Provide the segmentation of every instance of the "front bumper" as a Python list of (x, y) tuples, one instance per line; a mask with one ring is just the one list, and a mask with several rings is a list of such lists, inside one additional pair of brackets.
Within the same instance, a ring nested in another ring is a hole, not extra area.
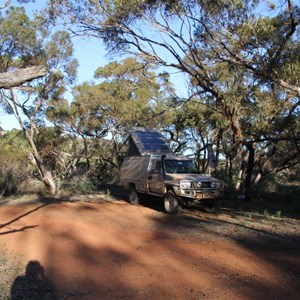
[(219, 189), (180, 189), (179, 187), (175, 189), (174, 189), (177, 196), (185, 198), (189, 198), (190, 200), (194, 200), (211, 199), (218, 198), (222, 196), (223, 194), (223, 190)]

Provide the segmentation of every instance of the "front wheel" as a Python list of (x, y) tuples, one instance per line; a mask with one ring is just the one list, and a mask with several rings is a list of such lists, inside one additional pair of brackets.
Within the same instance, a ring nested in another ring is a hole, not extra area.
[(138, 193), (137, 192), (134, 184), (131, 184), (129, 188), (129, 201), (131, 204), (135, 204), (136, 205), (140, 203), (140, 198)]
[(171, 190), (167, 192), (164, 198), (164, 205), (166, 212), (174, 215), (179, 213), (180, 212), (182, 208), (177, 196), (176, 195), (173, 191), (171, 191)]

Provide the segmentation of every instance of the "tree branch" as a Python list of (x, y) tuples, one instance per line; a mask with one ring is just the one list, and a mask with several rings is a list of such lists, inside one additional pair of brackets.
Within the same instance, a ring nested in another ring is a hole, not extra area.
[(0, 5), (0, 10), (1, 10), (9, 6), (11, 2), (11, 0), (7, 0), (1, 7)]
[(33, 67), (29, 67), (8, 72), (2, 73), (0, 73), (0, 88), (8, 89), (10, 88), (19, 86), (34, 79), (42, 77), (46, 75), (47, 73), (47, 68), (44, 66), (31, 66)]

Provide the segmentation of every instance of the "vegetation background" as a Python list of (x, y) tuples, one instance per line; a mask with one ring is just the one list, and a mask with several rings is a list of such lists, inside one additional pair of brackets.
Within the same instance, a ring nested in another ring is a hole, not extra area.
[[(137, 126), (154, 128), (162, 132), (176, 153), (190, 155), (195, 158), (200, 172), (208, 172), (208, 149), (213, 144), (215, 163), (212, 174), (225, 180), (227, 197), (245, 196), (246, 200), (254, 199), (271, 203), (281, 202), (285, 205), (298, 205), (300, 200), (300, 30), (300, 9), (296, 1), (286, 0), (271, 1), (255, 0), (214, 1), (196, 0), (184, 1), (154, 0), (125, 1), (121, 0), (100, 1), (84, 0), (49, 0), (44, 9), (29, 17), (23, 7), (34, 1), (15, 1), (1, 1), (0, 31), (0, 105), (3, 110), (18, 121), (21, 130), (0, 131), (0, 198), (29, 192), (50, 193), (78, 193), (95, 191), (105, 184), (117, 183), (121, 164), (126, 153), (126, 144), (129, 130)], [(74, 57), (73, 38), (98, 37), (107, 47), (109, 63), (101, 67), (95, 66), (95, 77), (79, 85), (75, 84), (78, 62)], [(187, 80), (186, 96), (179, 95), (172, 79), (177, 73)]]

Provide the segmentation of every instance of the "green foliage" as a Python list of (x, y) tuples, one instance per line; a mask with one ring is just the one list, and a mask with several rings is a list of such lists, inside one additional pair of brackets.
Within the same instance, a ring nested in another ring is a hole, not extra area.
[[(290, 171), (284, 171), (273, 176), (270, 176), (264, 179), (257, 187), (257, 192), (264, 201), (276, 203), (287, 203), (285, 205), (296, 204), (300, 205), (300, 186), (299, 177), (293, 178), (294, 174)], [(299, 167), (298, 170), (299, 173)]]
[(95, 73), (95, 77), (101, 79), (101, 84), (95, 84), (85, 83), (73, 89), (74, 101), (69, 105), (65, 102), (55, 103), (48, 108), (47, 115), (52, 121), (57, 122), (62, 125), (71, 128), (81, 134), (89, 136), (99, 136), (107, 134), (113, 126), (119, 129), (123, 127), (129, 128), (133, 126), (149, 124), (150, 127), (157, 123), (157, 118), (154, 122), (152, 118), (166, 108), (163, 104), (162, 96), (168, 86), (164, 87), (159, 84), (154, 73), (150, 68), (143, 65), (135, 59), (129, 58), (119, 63), (115, 62), (111, 63), (104, 67), (98, 68)]
[[(100, 1), (76, 1), (68, 0), (67, 6), (61, 5), (62, 10), (67, 8), (65, 16), (69, 16), (88, 34), (97, 35), (103, 39), (110, 50), (119, 50), (121, 54), (134, 53), (139, 57), (158, 66), (170, 67), (188, 75), (190, 79), (190, 92), (194, 95), (188, 98), (189, 103), (167, 117), (170, 124), (161, 126), (167, 133), (175, 150), (181, 153), (196, 147), (195, 153), (205, 150), (208, 140), (218, 145), (217, 151), (226, 157), (230, 181), (236, 176), (239, 181), (245, 181), (244, 188), (249, 190), (254, 179), (278, 172), (285, 168), (291, 168), (299, 163), (299, 139), (297, 135), (299, 128), (299, 81), (299, 21), (299, 7), (292, 1), (289, 6), (282, 0), (261, 16), (258, 10), (266, 4), (262, 1), (243, 0), (231, 1), (170, 1), (166, 0), (148, 1), (122, 1), (118, 0)], [(136, 108), (139, 103), (123, 101), (129, 95), (130, 100), (135, 100), (130, 93), (136, 87), (124, 72), (124, 68), (133, 72), (131, 61), (129, 66), (113, 63), (95, 73), (109, 79), (114, 69), (115, 75), (113, 80), (101, 87), (113, 92), (100, 95), (108, 99), (113, 98), (119, 107), (124, 103), (123, 116), (130, 116), (126, 121), (130, 126), (140, 123), (132, 121), (131, 111), (138, 121), (142, 115), (148, 113), (147, 108), (139, 115)], [(111, 107), (102, 106), (102, 110), (111, 111)], [(289, 154), (287, 158), (282, 159), (284, 151)], [(90, 11), (83, 9), (89, 3)], [(124, 83), (121, 94), (118, 89)], [(123, 120), (119, 123), (113, 123), (117, 128)], [(174, 101), (179, 104), (185, 101)], [(251, 157), (249, 148), (253, 150)]]
[(76, 193), (80, 194), (81, 193), (89, 193), (93, 192), (97, 190), (97, 185), (92, 177), (82, 174), (80, 175), (75, 175), (66, 179), (62, 180), (59, 185), (59, 192), (64, 193), (72, 193), (72, 194)]
[(35, 23), (29, 19), (25, 12), (24, 8), (18, 7), (19, 8), (9, 7), (5, 13), (5, 16), (1, 15), (0, 16), (0, 68), (1, 72), (7, 71), (11, 67), (23, 67), (40, 64), (40, 62), (43, 56), (40, 50), (40, 44), (37, 37)]
[(7, 196), (13, 194), (17, 192), (21, 192), (20, 185), (30, 177), (31, 170), (28, 164), (28, 149), (26, 143), (24, 139), (21, 131), (14, 130), (8, 133), (4, 136), (0, 138), (0, 159), (1, 163), (0, 168), (0, 196)]
[[(95, 71), (95, 78), (100, 80), (100, 83), (84, 83), (73, 88), (74, 101), (69, 104), (65, 101), (53, 102), (47, 111), (48, 118), (68, 134), (67, 140), (75, 146), (77, 140), (77, 146), (68, 151), (78, 162), (74, 161), (74, 175), (81, 171), (80, 165), (85, 165), (84, 173), (100, 182), (111, 182), (115, 181), (126, 150), (124, 143), (126, 139), (128, 130), (135, 126), (141, 126), (158, 127), (166, 122), (167, 108), (164, 97), (172, 88), (168, 80), (167, 74), (156, 74), (154, 68), (150, 65), (133, 58), (128, 58), (120, 62), (113, 62)], [(105, 137), (110, 137), (106, 141)], [(161, 85), (162, 81), (166, 84)]]
[[(229, 191), (238, 193), (247, 188), (268, 198), (274, 192), (281, 195), (280, 185), (292, 191), (294, 186), (278, 181), (278, 176), (287, 170), (292, 174), (299, 168), (299, 68), (300, 64), (299, 39), (299, 8), (292, 0), (289, 7), (283, 1), (270, 5), (272, 10), (260, 15), (259, 10), (265, 2), (251, 0), (221, 1), (117, 0), (100, 1), (86, 0), (73, 0), (59, 1), (51, 0), (49, 20), (39, 16), (32, 21), (24, 14), (24, 10), (11, 8), (0, 19), (0, 32), (1, 46), (0, 66), (1, 70), (33, 64), (46, 63), (50, 71), (47, 77), (29, 85), (34, 89), (23, 107), (28, 120), (25, 126), (33, 136), (43, 163), (58, 177), (65, 181), (83, 175), (93, 179), (84, 181), (83, 186), (72, 184), (85, 191), (91, 189), (104, 180), (111, 182), (118, 177), (118, 171), (126, 150), (124, 145), (128, 130), (135, 126), (158, 128), (163, 132), (176, 152), (194, 154), (201, 171), (206, 171), (207, 143), (214, 143), (219, 163), (216, 174), (225, 180)], [(51, 34), (46, 27), (59, 12), (63, 19), (80, 26), (80, 32), (103, 38), (110, 51), (128, 51), (124, 61), (116, 60), (95, 70), (95, 83), (84, 83), (72, 89), (74, 99), (70, 104), (63, 96), (69, 84), (73, 84), (77, 63), (72, 57), (72, 44), (69, 36), (64, 30)], [(189, 79), (189, 96), (186, 100), (176, 96), (167, 73), (168, 69), (185, 73)], [(57, 126), (54, 130), (43, 128), (45, 116)], [(12, 111), (12, 106), (7, 105), (8, 110)]]
[[(56, 31), (49, 27), (49, 24), (42, 14), (36, 14), (32, 20), (25, 14), (24, 8), (20, 7), (16, 8), (10, 6), (5, 12), (5, 16), (0, 15), (0, 71), (4, 72), (17, 68), (23, 68), (31, 66), (47, 66), (48, 72), (46, 76), (24, 84), (21, 89), (12, 89), (9, 91), (4, 90), (1, 95), (1, 99), (7, 112), (14, 114), (24, 132), (30, 146), (31, 146), (32, 162), (36, 167), (37, 171), (35, 175), (42, 180), (52, 193), (55, 193), (55, 185), (52, 176), (56, 173), (60, 173), (56, 170), (58, 155), (53, 134), (42, 129), (45, 124), (45, 113), (48, 108), (65, 101), (62, 97), (67, 90), (67, 85), (72, 84), (75, 78), (78, 63), (73, 57), (73, 47), (69, 34), (65, 31)], [(41, 139), (42, 134), (48, 135), (49, 141)], [(55, 133), (57, 138), (59, 134)]]
[(61, 129), (54, 127), (40, 127), (37, 134), (36, 134), (34, 142), (38, 149), (43, 163), (48, 169), (52, 170), (53, 174), (60, 175), (63, 171), (59, 163), (60, 158), (61, 160), (61, 154), (60, 156), (61, 151), (68, 149), (67, 141), (62, 135)]

